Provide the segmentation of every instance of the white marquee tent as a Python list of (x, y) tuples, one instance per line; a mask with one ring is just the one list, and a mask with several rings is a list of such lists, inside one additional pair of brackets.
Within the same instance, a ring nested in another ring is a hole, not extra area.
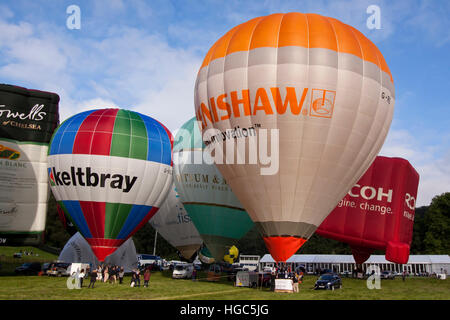
[[(362, 265), (364, 271), (370, 266), (376, 265), (382, 270), (387, 270), (401, 272), (405, 270), (412, 274), (429, 273), (429, 274), (436, 273), (450, 272), (450, 259), (449, 255), (410, 255), (408, 263), (403, 265), (396, 264), (386, 260), (384, 255), (371, 255), (369, 259)], [(317, 268), (324, 269), (336, 269), (337, 272), (352, 271), (356, 266), (355, 261), (352, 255), (311, 254), (297, 254), (288, 259), (285, 263), (294, 267), (301, 265), (305, 266), (306, 270), (313, 273)], [(275, 262), (270, 254), (266, 254), (261, 258), (260, 263), (261, 268), (268, 266), (273, 266)]]

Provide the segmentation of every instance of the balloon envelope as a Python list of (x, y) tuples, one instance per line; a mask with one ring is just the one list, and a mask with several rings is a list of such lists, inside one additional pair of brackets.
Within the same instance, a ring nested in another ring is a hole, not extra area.
[(289, 13), (258, 17), (233, 28), (215, 43), (208, 52), (198, 73), (195, 88), (195, 107), (197, 119), (202, 123), (205, 143), (214, 150), (224, 149), (226, 158), (236, 158), (233, 163), (216, 164), (262, 234), (267, 247), (276, 261), (286, 261), (312, 234), (329, 213), (368, 168), (381, 148), (390, 127), (394, 104), (394, 85), (390, 71), (379, 49), (358, 30), (335, 19), (313, 14)]
[(203, 153), (204, 147), (195, 116), (181, 127), (176, 136), (174, 146), (174, 181), (181, 200), (185, 208), (207, 247), (217, 261), (221, 261), (230, 248), (253, 227), (253, 223), (225, 180), (214, 164), (209, 164), (202, 159), (208, 155)]
[[(89, 244), (78, 231), (77, 233), (73, 235), (65, 245), (58, 258), (59, 261), (70, 263), (89, 263), (93, 268), (97, 267), (100, 263), (94, 254)], [(104, 263), (106, 264), (124, 267), (124, 272), (130, 272), (138, 267), (138, 261), (135, 246), (132, 238), (129, 238), (112, 254), (105, 259)]]
[(102, 261), (146, 223), (155, 214), (165, 198), (172, 182), (172, 160), (171, 155), (172, 137), (169, 131), (157, 121), (147, 116), (132, 111), (117, 109), (102, 109), (80, 113), (66, 120), (54, 133), (49, 151), (48, 162), (48, 171), (52, 191), (61, 209), (65, 211), (72, 222), (91, 246), (98, 259)]
[(198, 232), (180, 200), (180, 199), (173, 183), (172, 186), (164, 202), (156, 214), (151, 218), (149, 222), (156, 231), (167, 241), (178, 250), (183, 257), (188, 260), (191, 259), (196, 252), (201, 246), (203, 242)]
[(47, 155), (50, 139), (59, 122), (58, 106), (59, 102), (59, 95), (52, 93), (32, 90), (10, 85), (0, 84), (0, 236), (4, 245), (37, 245), (42, 241), (46, 220), (48, 196)]
[(350, 244), (356, 263), (361, 264), (367, 260), (375, 249), (386, 251), (386, 259), (399, 264), (406, 264), (409, 258), (409, 251), (412, 239), (416, 198), (419, 180), (419, 175), (407, 160), (400, 158), (393, 158), (378, 156), (366, 172), (317, 229), (316, 233), (322, 236)]

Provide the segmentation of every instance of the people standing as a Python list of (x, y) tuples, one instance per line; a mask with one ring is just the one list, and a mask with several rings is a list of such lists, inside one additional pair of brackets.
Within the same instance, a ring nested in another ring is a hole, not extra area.
[(136, 280), (136, 286), (139, 287), (140, 287), (140, 270), (138, 269), (136, 269), (136, 277), (135, 282)]
[(124, 273), (124, 268), (122, 267), (120, 268), (119, 277), (119, 284), (122, 284), (123, 283)]
[(78, 276), (79, 278), (79, 283), (81, 289), (83, 285), (83, 280), (85, 276), (85, 274), (84, 269), (82, 269)]
[(107, 283), (106, 282), (108, 281), (109, 277), (109, 266), (107, 265), (104, 269), (103, 282)]
[(197, 269), (196, 271), (195, 266), (192, 273), (192, 280), (194, 281), (198, 281), (196, 280), (197, 276)]
[(146, 268), (145, 272), (144, 273), (144, 287), (148, 287), (148, 284), (150, 279), (151, 273), (149, 268)]
[(136, 273), (134, 269), (132, 272), (131, 270), (131, 276), (130, 287), (134, 287), (134, 286), (136, 283)]
[(294, 293), (298, 293), (299, 291), (298, 283), (299, 279), (299, 275), (295, 272), (292, 277), (293, 285), (293, 289)]
[[(95, 283), (97, 279), (97, 270), (95, 269), (93, 269), (90, 274), (90, 282), (88, 288), (95, 288), (94, 287)], [(91, 286), (92, 284), (92, 287)]]
[(116, 277), (117, 271), (116, 266), (112, 266), (111, 268), (110, 275), (110, 283), (114, 282), (115, 285), (116, 282)]

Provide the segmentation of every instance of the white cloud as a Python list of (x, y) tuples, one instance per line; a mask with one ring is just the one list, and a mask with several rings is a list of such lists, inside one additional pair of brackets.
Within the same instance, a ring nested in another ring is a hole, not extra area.
[(429, 205), (434, 196), (450, 191), (450, 149), (446, 151), (435, 145), (426, 146), (420, 143), (406, 130), (395, 130), (391, 129), (380, 153), (380, 155), (391, 157), (399, 157), (407, 159), (420, 175), (417, 199), (417, 206)]
[(166, 40), (159, 35), (132, 28), (111, 26), (109, 36), (98, 42), (89, 38), (75, 40), (66, 32), (50, 32), (50, 26), (42, 25), (38, 28), (26, 23), (8, 23), (0, 21), (1, 30), (8, 30), (8, 35), (0, 34), (0, 52), (3, 56), (0, 72), (0, 76), (15, 84), (32, 88), (56, 92), (61, 96), (60, 106), (61, 120), (81, 111), (93, 107), (114, 106), (138, 111), (156, 118), (173, 131), (194, 115), (193, 92), (196, 74), (201, 63), (201, 58), (197, 56), (189, 49), (180, 49), (169, 46)]

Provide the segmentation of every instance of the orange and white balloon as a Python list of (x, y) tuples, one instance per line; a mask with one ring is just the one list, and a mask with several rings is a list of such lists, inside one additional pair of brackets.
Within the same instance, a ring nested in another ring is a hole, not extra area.
[[(251, 148), (247, 145), (244, 151), (236, 146), (224, 151), (227, 158), (232, 151), (246, 159), (245, 164), (235, 163), (216, 164), (262, 234), (267, 247), (276, 261), (284, 261), (297, 251), (372, 163), (384, 143), (392, 120), (395, 97), (392, 75), (379, 49), (358, 30), (335, 19), (315, 14), (287, 13), (258, 17), (233, 28), (215, 43), (208, 52), (198, 73), (195, 89), (195, 102), (196, 114), (204, 133), (209, 129), (217, 129), (217, 135), (202, 137), (207, 145), (224, 145), (228, 141), (250, 141), (251, 136), (261, 141), (263, 130), (270, 136), (269, 143), (278, 143), (279, 166), (274, 174), (261, 174), (265, 161), (259, 161), (255, 164), (248, 161)], [(278, 136), (269, 134), (274, 131), (278, 132)]]

